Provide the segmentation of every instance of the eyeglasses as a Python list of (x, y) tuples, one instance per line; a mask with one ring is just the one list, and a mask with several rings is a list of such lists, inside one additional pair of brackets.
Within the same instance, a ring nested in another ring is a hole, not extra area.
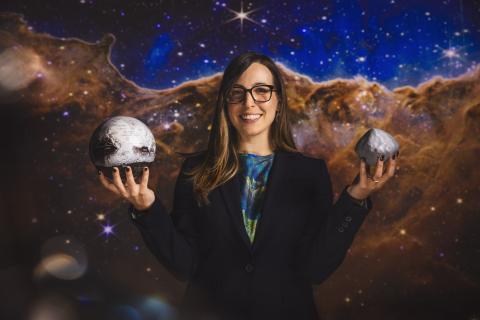
[(226, 97), (226, 101), (229, 103), (240, 103), (244, 101), (246, 96), (246, 92), (249, 92), (255, 102), (266, 102), (270, 100), (272, 96), (272, 91), (276, 91), (275, 86), (271, 85), (262, 84), (260, 85), (256, 85), (249, 89), (239, 85), (234, 86), (229, 92)]

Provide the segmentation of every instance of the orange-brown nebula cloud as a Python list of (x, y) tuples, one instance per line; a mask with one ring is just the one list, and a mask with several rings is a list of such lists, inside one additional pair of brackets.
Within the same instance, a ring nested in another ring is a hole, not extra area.
[[(360, 77), (317, 83), (280, 65), (287, 87), (291, 119), (297, 145), (304, 153), (327, 159), (336, 192), (352, 181), (358, 171), (359, 161), (354, 152), (354, 145), (362, 134), (371, 127), (380, 128), (390, 133), (401, 144), (396, 176), (381, 190), (372, 197), (374, 206), (344, 262), (334, 275), (315, 291), (319, 307), (326, 318), (344, 319), (388, 318), (402, 311), (404, 305), (415, 305), (415, 299), (435, 300), (442, 293), (441, 301), (465, 299), (474, 299), (474, 293), (479, 292), (478, 269), (478, 216), (480, 171), (477, 167), (480, 156), (480, 69), (453, 79), (437, 77), (416, 87), (388, 88)], [(74, 204), (83, 200), (83, 193), (94, 194), (103, 207), (114, 206), (118, 204), (100, 185), (86, 155), (89, 138), (95, 127), (107, 116), (126, 115), (139, 118), (151, 128), (159, 145), (158, 161), (152, 168), (151, 185), (163, 189), (163, 201), (170, 207), (173, 184), (179, 169), (180, 160), (172, 151), (188, 152), (205, 149), (221, 74), (190, 81), (168, 90), (152, 90), (140, 87), (122, 76), (108, 58), (115, 39), (109, 34), (97, 43), (87, 43), (78, 39), (61, 39), (29, 30), (23, 20), (16, 15), (2, 14), (0, 18), (4, 27), (0, 34), (1, 61), (7, 63), (7, 71), (0, 71), (0, 85), (8, 93), (3, 102), (10, 108), (21, 108), (37, 136), (31, 138), (38, 142), (30, 144), (40, 174), (75, 180), (76, 192), (61, 194)], [(10, 202), (10, 210), (34, 217), (31, 206)], [(41, 192), (58, 193), (56, 187), (48, 185)], [(15, 80), (10, 78), (13, 68), (22, 69)], [(31, 160), (21, 158), (17, 166), (26, 165)], [(61, 116), (68, 111), (68, 121)], [(40, 180), (31, 182), (41, 185)]]

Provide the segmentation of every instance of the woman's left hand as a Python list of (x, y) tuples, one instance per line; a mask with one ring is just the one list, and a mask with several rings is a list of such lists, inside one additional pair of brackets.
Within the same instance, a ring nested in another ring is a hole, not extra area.
[(360, 169), (360, 176), (357, 182), (351, 185), (347, 188), (347, 192), (354, 198), (361, 200), (366, 198), (373, 192), (379, 189), (395, 174), (396, 162), (399, 153), (397, 152), (390, 160), (387, 169), (385, 173), (383, 172), (384, 166), (384, 161), (381, 157), (377, 158), (377, 162), (375, 172), (372, 178), (367, 173), (367, 166), (365, 160), (361, 158)]

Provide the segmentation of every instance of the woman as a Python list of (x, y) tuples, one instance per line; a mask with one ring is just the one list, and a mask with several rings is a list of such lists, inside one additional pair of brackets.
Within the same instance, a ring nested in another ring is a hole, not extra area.
[(358, 181), (344, 189), (336, 203), (332, 205), (333, 196), (330, 178), (325, 161), (305, 156), (296, 150), (289, 124), (285, 87), (278, 68), (267, 56), (249, 52), (236, 57), (225, 70), (221, 84), (207, 150), (187, 157), (183, 164), (176, 182), (172, 214), (168, 214), (158, 197), (148, 186), (149, 171), (146, 167), (138, 185), (128, 167), (126, 185), (121, 180), (119, 172), (115, 167), (113, 183), (108, 182), (100, 172), (100, 180), (105, 187), (129, 201), (133, 223), (138, 227), (149, 249), (168, 270), (179, 279), (188, 281), (182, 311), (187, 319), (259, 319), (318, 319), (312, 293), (312, 284), (320, 284), (341, 264), (355, 235), (372, 206), (369, 195), (383, 185), (394, 174), (395, 156), (389, 163), (386, 173), (383, 173), (383, 158), (378, 160), (374, 177), (367, 177), (366, 163), (361, 160)]

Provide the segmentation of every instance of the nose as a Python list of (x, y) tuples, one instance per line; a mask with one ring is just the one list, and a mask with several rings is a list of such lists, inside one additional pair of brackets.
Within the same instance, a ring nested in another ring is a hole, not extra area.
[(250, 92), (246, 92), (245, 94), (245, 98), (244, 102), (246, 107), (252, 107), (256, 106), (256, 103), (254, 99), (253, 98), (252, 94)]

